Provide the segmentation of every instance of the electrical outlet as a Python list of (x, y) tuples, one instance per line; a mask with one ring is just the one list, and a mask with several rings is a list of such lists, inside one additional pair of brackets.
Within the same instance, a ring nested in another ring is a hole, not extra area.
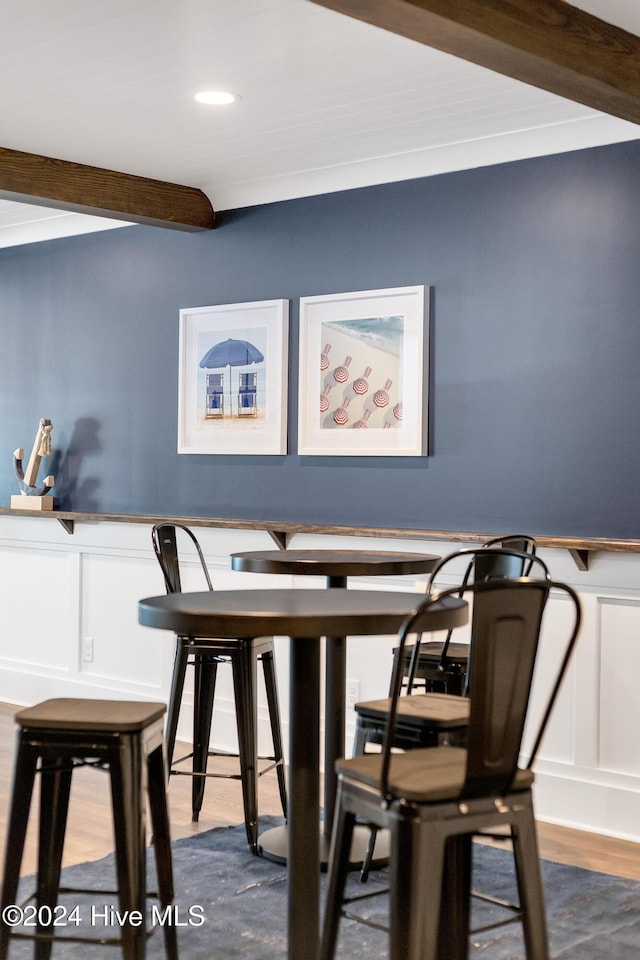
[(82, 662), (89, 663), (93, 662), (93, 638), (89, 637), (83, 637), (82, 642)]
[(347, 680), (346, 685), (346, 701), (349, 708), (353, 709), (355, 705), (360, 699), (360, 682), (356, 680)]

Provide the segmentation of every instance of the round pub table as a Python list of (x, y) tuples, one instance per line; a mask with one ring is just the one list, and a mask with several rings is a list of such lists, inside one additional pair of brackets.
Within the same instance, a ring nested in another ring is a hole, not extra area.
[[(320, 872), (319, 843), (309, 843), (310, 836), (317, 836), (319, 817), (319, 765), (320, 681), (320, 639), (324, 636), (372, 636), (396, 633), (419, 599), (414, 593), (333, 589), (325, 591), (291, 588), (168, 594), (139, 601), (138, 618), (142, 625), (168, 630), (185, 636), (234, 638), (282, 635), (290, 637), (290, 724), (287, 923), (287, 960), (317, 960), (319, 947), (320, 911)], [(449, 597), (430, 607), (419, 626), (425, 631), (447, 629), (467, 623), (468, 611), (466, 601)]]
[[(345, 588), (349, 577), (409, 576), (429, 573), (440, 559), (438, 555), (393, 551), (339, 550), (272, 550), (236, 553), (231, 555), (231, 566), (233, 571), (301, 576), (324, 576), (328, 589)], [(320, 861), (323, 867), (327, 865), (336, 798), (337, 783), (335, 761), (344, 756), (345, 744), (346, 660), (346, 636), (331, 636), (326, 638), (325, 668), (324, 817), (320, 827)], [(263, 856), (280, 863), (286, 862), (288, 844), (287, 827), (277, 827), (260, 834), (259, 849)], [(355, 828), (349, 863), (353, 869), (360, 869), (369, 843), (370, 831), (366, 826)], [(379, 832), (373, 864), (380, 867), (388, 860), (387, 837), (385, 832)]]

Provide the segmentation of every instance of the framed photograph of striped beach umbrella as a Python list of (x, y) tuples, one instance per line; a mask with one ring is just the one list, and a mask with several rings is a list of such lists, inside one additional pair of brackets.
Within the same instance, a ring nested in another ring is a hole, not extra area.
[(414, 286), (300, 298), (298, 434), (298, 453), (302, 455), (387, 456), (423, 456), (427, 454), (428, 401), (429, 287)]

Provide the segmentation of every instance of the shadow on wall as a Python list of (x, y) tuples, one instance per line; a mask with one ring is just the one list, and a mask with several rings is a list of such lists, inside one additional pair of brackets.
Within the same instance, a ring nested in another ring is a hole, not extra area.
[(79, 418), (76, 422), (66, 452), (56, 448), (51, 460), (50, 471), (56, 478), (55, 490), (57, 507), (61, 510), (74, 510), (81, 502), (83, 511), (90, 512), (97, 511), (98, 502), (94, 495), (98, 489), (100, 482), (99, 477), (88, 477), (80, 480), (82, 461), (85, 456), (97, 453), (102, 449), (98, 435), (100, 424), (95, 418)]

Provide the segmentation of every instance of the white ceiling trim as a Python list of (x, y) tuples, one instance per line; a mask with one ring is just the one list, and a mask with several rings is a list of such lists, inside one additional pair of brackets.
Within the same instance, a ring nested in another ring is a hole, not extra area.
[(640, 139), (638, 126), (600, 113), (539, 128), (510, 131), (493, 136), (444, 144), (399, 155), (392, 155), (291, 173), (285, 175), (217, 185), (208, 192), (215, 210), (222, 210), (268, 203), (386, 183), (432, 176), (457, 171), (631, 140)]
[[(282, 175), (218, 185), (210, 191), (210, 198), (216, 211), (233, 209), (419, 178), (525, 159), (562, 153), (579, 149), (638, 139), (638, 129), (635, 125), (596, 113), (570, 121), (564, 121), (541, 128), (519, 130), (476, 139), (451, 143), (397, 155), (392, 155)], [(119, 228), (130, 224), (121, 221), (66, 212), (52, 209), (0, 201), (0, 248)]]
[[(111, 219), (55, 210), (33, 206), (0, 201), (0, 248), (10, 247), (65, 237), (80, 235), (131, 225), (127, 223)], [(23, 217), (23, 222), (1, 224), (3, 214), (9, 215), (10, 209), (18, 215)]]

